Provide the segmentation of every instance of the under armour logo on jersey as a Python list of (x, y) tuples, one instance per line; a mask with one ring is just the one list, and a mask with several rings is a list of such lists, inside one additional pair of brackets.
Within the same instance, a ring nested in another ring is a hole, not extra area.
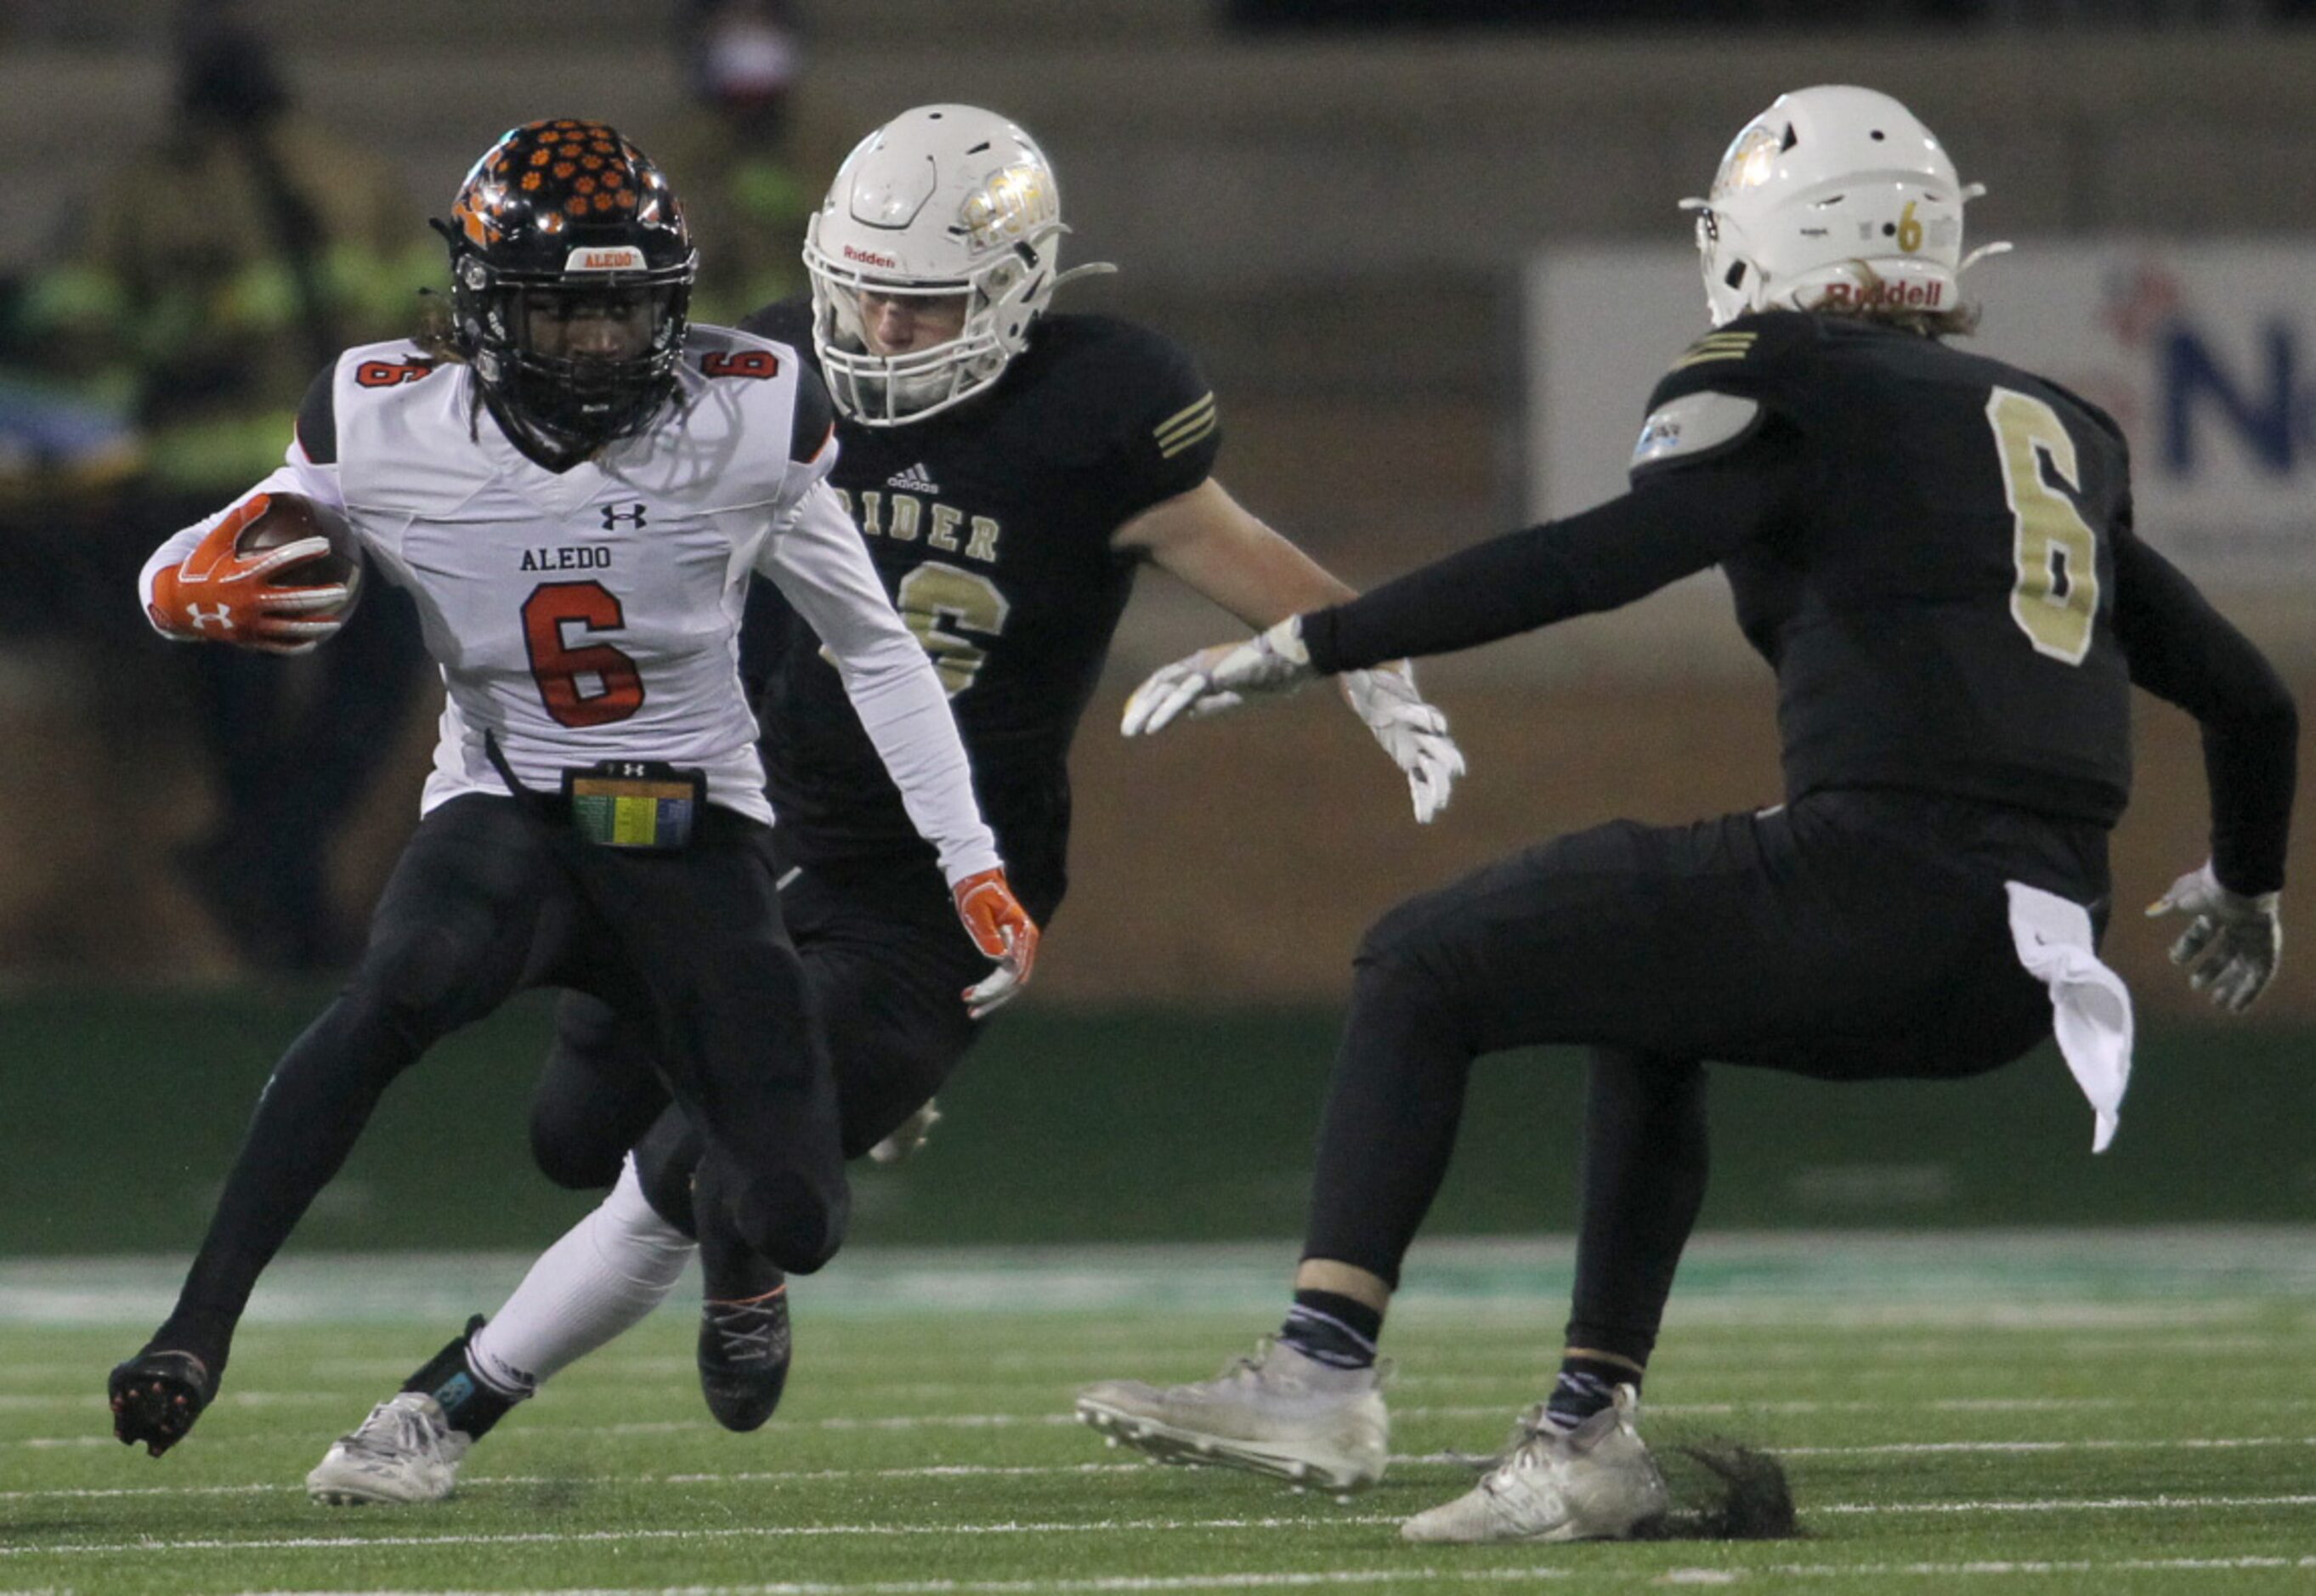
[(895, 489), (931, 495), (937, 495), (941, 491), (938, 484), (931, 478), (927, 468), (922, 461), (906, 468), (889, 477), (887, 486)]
[(642, 529), (646, 524), (646, 504), (638, 502), (625, 507), (616, 504), (600, 505), (603, 518), (602, 530), (610, 531), (623, 523)]
[(231, 632), (233, 629), (229, 605), (221, 602), (206, 613), (202, 606), (196, 602), (186, 605), (187, 615), (195, 631), (205, 631), (213, 621), (221, 631)]

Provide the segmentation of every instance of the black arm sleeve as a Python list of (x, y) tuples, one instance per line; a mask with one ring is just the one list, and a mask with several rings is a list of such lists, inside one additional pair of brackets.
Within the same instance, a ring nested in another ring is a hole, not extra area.
[(797, 400), (792, 424), (790, 459), (800, 463), (814, 459), (826, 444), (835, 424), (833, 400), (820, 377), (809, 365), (799, 368)]
[(334, 362), (324, 368), (309, 385), (296, 418), (295, 433), (308, 459), (316, 465), (336, 463), (337, 449), (334, 407), (334, 387), (336, 366)]
[(1572, 517), (1516, 531), (1443, 558), (1347, 602), (1305, 616), (1302, 631), (1315, 667), (1328, 673), (1357, 669), (1391, 659), (1442, 653), (1480, 645), (1575, 616), (1619, 607), (1726, 557), (1776, 521), (1799, 477), (1799, 452), (1785, 429), (1771, 429), (1737, 457), (1649, 474), (1626, 495)]
[(2127, 531), (2114, 541), (2118, 591), (2115, 622), (2135, 684), (2189, 712), (2200, 724), (2212, 813), (2212, 854), (2214, 874), (2228, 889), (2252, 896), (2283, 886), (2296, 774), (2297, 712), (2290, 691), (2258, 649), (2213, 607), (2186, 575)]

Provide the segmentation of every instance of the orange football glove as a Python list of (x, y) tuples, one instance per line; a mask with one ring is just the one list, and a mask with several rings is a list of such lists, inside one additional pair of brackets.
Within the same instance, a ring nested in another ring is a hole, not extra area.
[(340, 629), (352, 598), (352, 588), (344, 583), (302, 586), (272, 586), (268, 578), (288, 567), (331, 553), (327, 539), (307, 537), (248, 555), (237, 552), (236, 542), (245, 530), (268, 512), (272, 496), (260, 493), (232, 508), (179, 565), (156, 572), (147, 611), (155, 628), (175, 640), (221, 642), (284, 655), (307, 652)]
[(982, 954), (998, 962), (998, 968), (985, 979), (962, 993), (973, 1019), (982, 1018), (1013, 997), (1029, 981), (1040, 939), (1040, 930), (1012, 893), (1002, 867), (974, 874), (956, 883), (953, 891), (959, 917)]

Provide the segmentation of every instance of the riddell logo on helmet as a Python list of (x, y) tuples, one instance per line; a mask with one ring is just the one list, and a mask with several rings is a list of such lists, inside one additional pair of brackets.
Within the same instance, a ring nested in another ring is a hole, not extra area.
[(643, 251), (636, 246), (629, 245), (609, 248), (581, 248), (571, 251), (565, 266), (566, 272), (608, 272), (641, 270), (646, 268), (646, 263)]
[(848, 244), (843, 246), (842, 254), (847, 260), (883, 269), (897, 269), (900, 263), (896, 258)]
[(1863, 286), (1837, 282), (1829, 285), (1820, 308), (1833, 309), (1909, 308), (1937, 309), (1942, 305), (1944, 282), (1894, 282), (1878, 280)]

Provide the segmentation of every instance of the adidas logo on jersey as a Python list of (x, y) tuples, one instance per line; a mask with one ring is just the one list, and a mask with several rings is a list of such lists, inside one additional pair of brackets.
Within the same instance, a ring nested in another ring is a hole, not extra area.
[(938, 495), (940, 491), (939, 486), (930, 477), (923, 464), (919, 462), (903, 469), (888, 478), (887, 486), (891, 488), (925, 495)]

